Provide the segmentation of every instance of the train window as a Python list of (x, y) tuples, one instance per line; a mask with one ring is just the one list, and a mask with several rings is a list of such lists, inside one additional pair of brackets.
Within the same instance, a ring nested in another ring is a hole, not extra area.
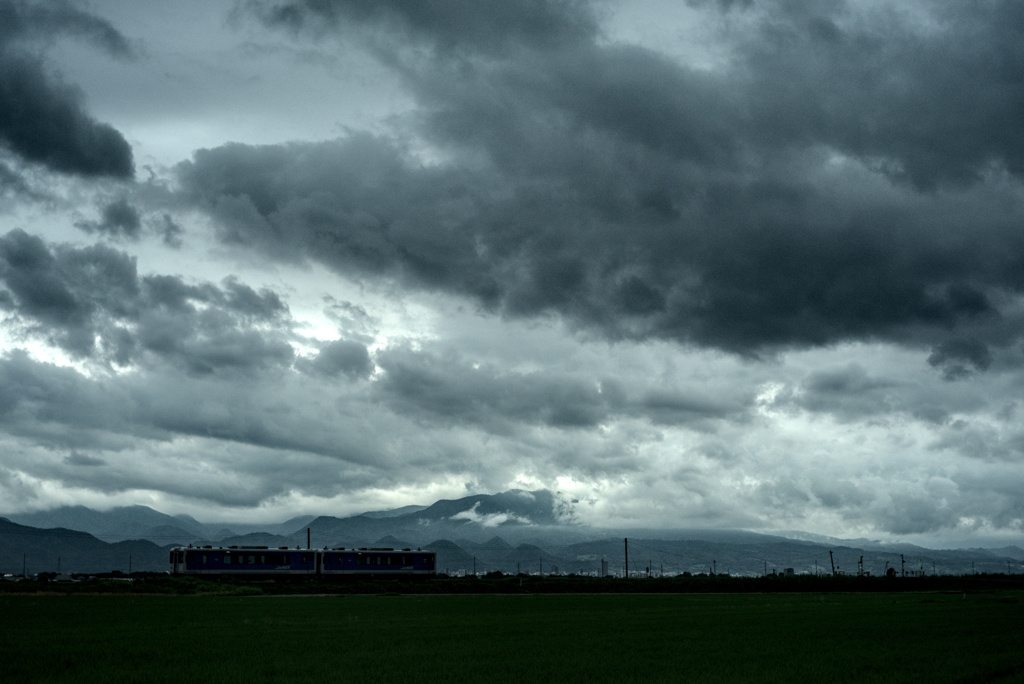
[(206, 554), (202, 554), (202, 564), (205, 565), (207, 564), (207, 556)]
[(232, 561), (232, 558), (230, 554), (226, 554), (224, 558), (224, 563), (228, 565), (230, 565)]
[(253, 555), (249, 555), (247, 561), (248, 564), (255, 564), (255, 558)]
[(366, 559), (365, 557), (360, 555), (361, 556), (357, 556), (356, 563), (361, 566), (366, 564)]

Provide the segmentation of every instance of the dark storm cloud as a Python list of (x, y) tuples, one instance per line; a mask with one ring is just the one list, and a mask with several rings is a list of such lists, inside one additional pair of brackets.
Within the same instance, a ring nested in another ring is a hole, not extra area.
[(313, 360), (295, 364), (298, 368), (307, 372), (332, 378), (344, 375), (354, 379), (368, 377), (375, 369), (366, 346), (358, 342), (346, 340), (335, 340), (324, 345)]
[(184, 230), (179, 224), (174, 221), (170, 215), (164, 214), (157, 221), (155, 225), (156, 232), (162, 237), (162, 241), (164, 245), (173, 249), (179, 249), (183, 244), (183, 238)]
[[(179, 436), (207, 438), (257, 447), (328, 456), (354, 463), (389, 466), (389, 458), (371, 436), (359, 432), (355, 421), (336, 414), (330, 422), (323, 419), (322, 396), (311, 396), (308, 388), (280, 383), (269, 393), (252, 384), (224, 382), (222, 378), (188, 377), (159, 368), (142, 369), (139, 373), (88, 377), (76, 370), (33, 360), (25, 351), (15, 350), (0, 355), (0, 426), (6, 434), (29, 438), (35, 443), (49, 448), (74, 449), (84, 453), (136, 449), (140, 442), (165, 443)], [(283, 479), (274, 475), (281, 462), (280, 454), (273, 457), (277, 466), (263, 467), (272, 481), (262, 484), (272, 488)], [(119, 471), (108, 475), (104, 488), (114, 490), (126, 485), (114, 479), (133, 475)], [(188, 486), (180, 482), (153, 483), (149, 486), (183, 492)], [(337, 476), (337, 465), (305, 464), (306, 468), (328, 468)], [(79, 457), (66, 462), (73, 465), (91, 465)]]
[(125, 237), (136, 241), (141, 235), (142, 222), (138, 211), (123, 198), (108, 204), (102, 209), (100, 221), (84, 221), (76, 223), (76, 227), (90, 233), (97, 232), (113, 237)]
[(265, 289), (258, 292), (232, 278), (226, 279), (221, 289), (211, 284), (191, 286), (172, 276), (147, 276), (142, 282), (144, 309), (138, 317), (137, 334), (132, 341), (138, 349), (180, 366), (194, 374), (204, 375), (216, 372), (249, 372), (290, 366), (295, 353), (287, 339), (291, 322), (288, 310), (276, 293)]
[(368, 3), (357, 0), (299, 0), (295, 1), (253, 0), (246, 4), (266, 23), (321, 35), (351, 23), (380, 25), (390, 32), (430, 44), (445, 53), (464, 51), (490, 53), (521, 44), (533, 46), (556, 46), (576, 39), (593, 37), (597, 30), (596, 21), (587, 3), (576, 0), (511, 0), (504, 2), (484, 2), (469, 0), (424, 3), (413, 0), (384, 0)]
[(443, 420), (459, 424), (474, 424), (496, 433), (508, 433), (516, 423), (541, 424), (567, 428), (593, 427), (609, 416), (610, 406), (595, 384), (587, 384), (575, 378), (536, 374), (505, 373), (490, 367), (474, 367), (451, 355), (439, 356), (398, 347), (378, 354), (376, 360), (384, 375), (375, 387), (382, 397), (397, 413), (423, 416), (431, 421)]
[(128, 41), (108, 22), (77, 9), (66, 2), (43, 4), (26, 2), (0, 1), (0, 143), (26, 161), (41, 164), (55, 171), (89, 177), (100, 176), (131, 178), (134, 172), (131, 147), (117, 130), (92, 118), (86, 111), (81, 93), (74, 87), (64, 83), (48, 70), (44, 61), (24, 47), (47, 41), (61, 33), (85, 38), (115, 56), (128, 57), (133, 53)]
[[(1024, 13), (1015, 2), (929, 4), (935, 27), (923, 27), (895, 11), (862, 17), (853, 3), (728, 3), (725, 37), (732, 59), (727, 70), (696, 70), (641, 47), (597, 42), (597, 31), (556, 30), (540, 42), (512, 27), (500, 40), (519, 49), (492, 51), (397, 2), (366, 11), (345, 3), (279, 3), (257, 7), (266, 22), (301, 28), (318, 17), (325, 31), (337, 24), (382, 29), (397, 21), (425, 41), (461, 48), (410, 55), (396, 42), (388, 59), (418, 98), (419, 134), (446, 153), (447, 162), (425, 166), (393, 140), (356, 134), (331, 142), (254, 147), (235, 144), (200, 152), (178, 172), (188, 196), (219, 219), (222, 240), (260, 248), (280, 259), (316, 259), (343, 273), (384, 275), (409, 285), (469, 296), (485, 308), (510, 316), (560, 315), (571, 324), (618, 338), (663, 338), (750, 355), (849, 340), (884, 340), (929, 347), (957, 338), (976, 338), (994, 350), (1011, 348), (1024, 328), (1011, 303), (1024, 289), (1024, 236), (1017, 194), (1024, 171), (1024, 88)], [(576, 19), (591, 16), (583, 4), (545, 5)], [(746, 12), (753, 20), (727, 21)]]
[(107, 465), (106, 462), (99, 458), (91, 457), (73, 450), (64, 460), (63, 462), (68, 465), (77, 466), (94, 467)]
[(942, 2), (925, 4), (937, 28), (916, 26), (893, 9), (882, 9), (868, 27), (858, 21), (856, 3), (779, 2), (785, 20), (769, 22), (743, 54), (751, 68), (750, 93), (760, 110), (756, 116), (766, 140), (787, 145), (824, 144), (875, 163), (887, 174), (927, 189), (943, 183), (976, 182), (992, 167), (1002, 167), (1019, 176), (1024, 172), (1024, 136), (1016, 123), (1024, 112), (1024, 7), (1012, 0), (989, 2)]
[(784, 403), (791, 401), (805, 410), (813, 412), (828, 412), (839, 422), (851, 422), (879, 416), (891, 417), (896, 411), (906, 409), (902, 402), (906, 400), (905, 392), (901, 392), (897, 384), (884, 378), (872, 377), (861, 364), (850, 364), (845, 366), (814, 371), (802, 381), (797, 395), (779, 399)]
[(122, 366), (146, 362), (149, 357), (180, 366), (193, 373), (201, 374), (289, 367), (294, 353), (288, 340), (291, 322), (287, 307), (276, 293), (265, 289), (258, 292), (230, 277), (219, 287), (212, 284), (190, 285), (174, 276), (138, 276), (134, 258), (101, 244), (80, 249), (64, 245), (49, 246), (38, 237), (16, 230), (0, 238), (0, 283), (4, 296), (0, 305), (17, 316), (25, 332), (42, 337), (75, 357), (109, 361)]
[(745, 408), (742, 403), (731, 404), (720, 398), (692, 391), (673, 391), (656, 391), (646, 394), (639, 403), (635, 410), (637, 414), (646, 416), (657, 424), (672, 425), (688, 425), (699, 428), (712, 419), (741, 418)]
[(13, 350), (0, 357), (0, 421), (6, 433), (31, 437), (38, 443), (54, 447), (77, 448), (123, 448), (129, 444), (124, 435), (153, 435), (145, 426), (133, 425), (135, 411), (132, 397), (123, 389), (106, 382), (87, 379), (74, 370), (32, 360), (25, 351)]
[(0, 4), (0, 45), (11, 41), (26, 40), (52, 39), (55, 34), (66, 34), (86, 39), (112, 55), (121, 58), (133, 57), (135, 52), (129, 41), (109, 22), (79, 9), (66, 0), (49, 0), (44, 3), (21, 0), (2, 0)]
[(0, 279), (11, 296), (14, 309), (33, 332), (37, 332), (53, 343), (76, 356), (83, 357), (93, 354), (102, 311), (116, 318), (131, 317), (139, 292), (134, 260), (122, 253), (102, 246), (89, 247), (79, 250), (63, 248), (52, 251), (38, 238), (16, 229), (0, 239)]
[(717, 5), (724, 10), (729, 10), (735, 7), (750, 8), (753, 4), (755, 0), (686, 0), (686, 4), (695, 7), (704, 7), (710, 5)]
[(5, 195), (9, 194), (14, 195), (32, 196), (33, 192), (28, 184), (22, 176), (8, 165), (0, 161), (0, 195)]
[(519, 427), (541, 425), (562, 428), (593, 428), (604, 423), (628, 417), (645, 419), (657, 425), (686, 426), (702, 430), (709, 429), (716, 420), (741, 418), (748, 409), (744, 402), (703, 396), (696, 390), (640, 390), (634, 398), (619, 381), (603, 378), (589, 378), (584, 374), (501, 371), (491, 366), (469, 363), (453, 352), (435, 353), (394, 347), (375, 355), (381, 374), (373, 388), (396, 414), (420, 416), (476, 427), (497, 434), (508, 434)]
[(992, 360), (991, 354), (986, 344), (976, 339), (955, 339), (946, 341), (935, 347), (932, 353), (928, 358), (928, 363), (942, 371), (944, 377), (948, 380), (953, 380), (965, 377), (974, 372), (987, 370), (991, 364)]

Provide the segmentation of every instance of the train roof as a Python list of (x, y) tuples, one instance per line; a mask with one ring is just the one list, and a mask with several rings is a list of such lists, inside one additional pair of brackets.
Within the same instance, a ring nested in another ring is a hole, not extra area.
[(364, 547), (354, 548), (339, 547), (308, 549), (287, 547), (249, 546), (229, 546), (195, 545), (173, 547), (175, 550), (203, 550), (240, 551), (279, 550), (304, 551), (340, 551), (361, 552), (365, 551), (378, 552), (393, 552), (397, 551), (408, 552), (421, 552), (436, 553), (430, 550), (419, 548), (415, 549), (407, 548), (398, 549), (389, 547)]

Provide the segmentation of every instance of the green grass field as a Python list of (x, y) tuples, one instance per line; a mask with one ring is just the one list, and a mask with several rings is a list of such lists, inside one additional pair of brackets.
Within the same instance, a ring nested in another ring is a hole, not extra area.
[(291, 597), (52, 595), (0, 595), (3, 620), (0, 661), (3, 682), (207, 682), (214, 684), (266, 682), (646, 682), (909, 682), (1024, 682), (1024, 595), (1020, 591), (968, 594), (853, 594), (410, 596), (295, 596)]

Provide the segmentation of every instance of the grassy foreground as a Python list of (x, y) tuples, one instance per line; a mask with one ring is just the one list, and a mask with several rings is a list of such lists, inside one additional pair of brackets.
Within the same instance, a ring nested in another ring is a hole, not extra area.
[(6, 682), (213, 682), (219, 684), (282, 681), (382, 682), (707, 682), (740, 681), (765, 682), (839, 681), (860, 682), (1024, 682), (1024, 592), (999, 592), (979, 594), (858, 594), (418, 596), (307, 596), (273, 597), (201, 596), (1, 595), (0, 657)]

